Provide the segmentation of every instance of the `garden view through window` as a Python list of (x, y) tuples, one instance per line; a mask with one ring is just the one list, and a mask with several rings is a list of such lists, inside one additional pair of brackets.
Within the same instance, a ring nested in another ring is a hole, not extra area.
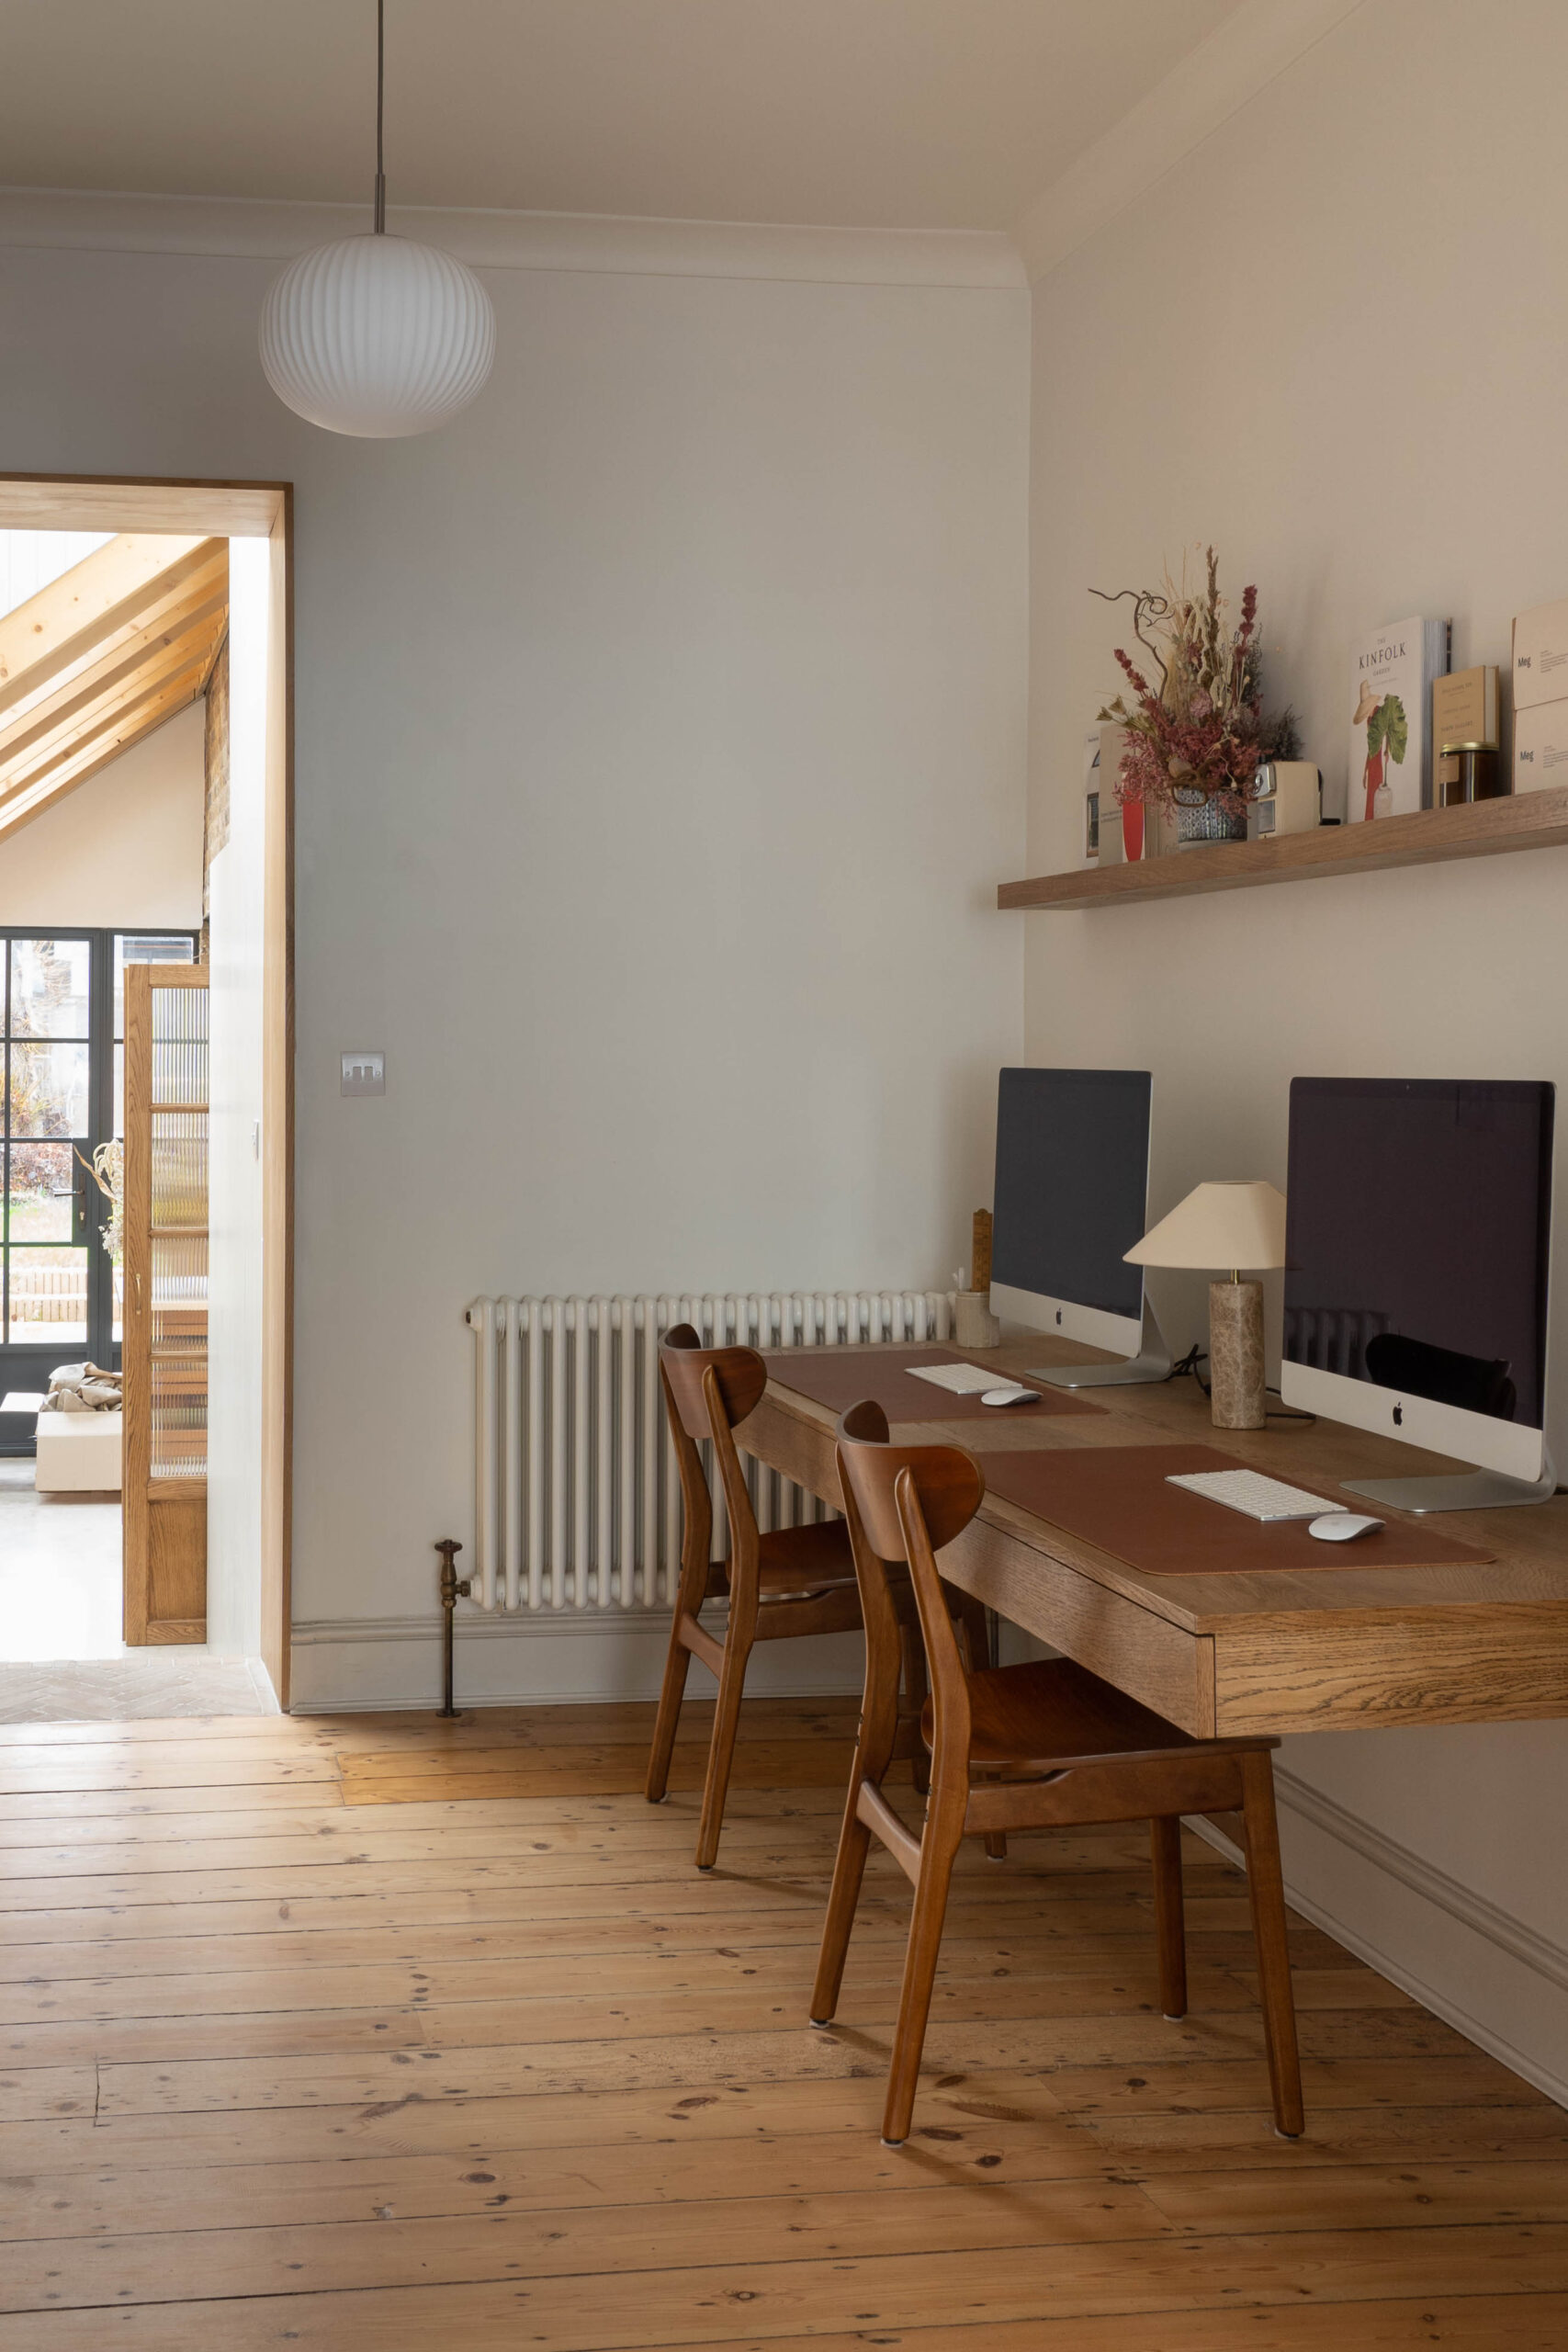
[(87, 931), (48, 933), (1, 932), (0, 1046), (4, 1055), (3, 1130), (0, 1142), (0, 1378), (15, 1387), (46, 1385), (42, 1350), (62, 1361), (73, 1351), (108, 1364), (120, 1340), (119, 1270), (101, 1246), (112, 1203), (93, 1172), (96, 1152), (106, 1181), (113, 1183), (118, 1153), (101, 1154), (123, 1130), (124, 969), (128, 962), (191, 962), (197, 950), (193, 934)]

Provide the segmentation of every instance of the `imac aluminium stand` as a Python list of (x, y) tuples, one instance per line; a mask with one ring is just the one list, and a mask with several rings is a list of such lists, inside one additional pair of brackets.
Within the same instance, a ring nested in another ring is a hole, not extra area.
[(1556, 1481), (1550, 1456), (1543, 1453), (1542, 1476), (1534, 1482), (1491, 1471), (1341, 1482), (1347, 1490), (1416, 1514), (1524, 1506), (1544, 1502), (1556, 1492)]
[(1042, 1366), (1030, 1368), (1029, 1377), (1070, 1389), (1102, 1386), (1159, 1383), (1168, 1379), (1173, 1368), (1173, 1360), (1147, 1296), (1143, 1303), (1139, 1353), (1121, 1363)]

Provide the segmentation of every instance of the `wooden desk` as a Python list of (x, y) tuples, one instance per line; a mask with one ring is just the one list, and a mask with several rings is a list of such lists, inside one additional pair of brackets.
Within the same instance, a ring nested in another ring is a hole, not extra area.
[[(1002, 1498), (988, 1496), (976, 1519), (942, 1557), (943, 1574), (1023, 1628), (1199, 1736), (1547, 1718), (1568, 1715), (1568, 1495), (1539, 1507), (1443, 1516), (1442, 1530), (1491, 1550), (1495, 1561), (1477, 1567), (1358, 1569), (1353, 1563), (1304, 1574), (1279, 1572), (1160, 1577), (1140, 1573)], [(1344, 1477), (1464, 1466), (1321, 1419), (1314, 1427), (1272, 1422), (1265, 1432), (1216, 1432), (1196, 1383), (1185, 1378), (1168, 1385), (1090, 1392), (1105, 1417), (1009, 1419), (901, 1425), (902, 1442), (953, 1442), (978, 1452), (1182, 1441), (1213, 1444), (1260, 1469), (1314, 1488)], [(743, 1448), (838, 1507), (831, 1411), (775, 1381), (737, 1436)], [(1089, 1360), (1089, 1351), (1043, 1338), (975, 1354), (1010, 1373), (1031, 1363)]]

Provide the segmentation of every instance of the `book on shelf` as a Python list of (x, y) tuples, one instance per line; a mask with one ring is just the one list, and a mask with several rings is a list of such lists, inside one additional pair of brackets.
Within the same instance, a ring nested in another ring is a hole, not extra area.
[(1476, 665), (1436, 678), (1432, 691), (1434, 749), (1439, 757), (1446, 746), (1496, 746), (1499, 742), (1499, 672), (1496, 665)]
[(1355, 650), (1351, 659), (1350, 755), (1346, 819), (1352, 823), (1431, 808), (1433, 753), (1431, 718), (1433, 681), (1450, 670), (1451, 623), (1414, 617), (1382, 628)]

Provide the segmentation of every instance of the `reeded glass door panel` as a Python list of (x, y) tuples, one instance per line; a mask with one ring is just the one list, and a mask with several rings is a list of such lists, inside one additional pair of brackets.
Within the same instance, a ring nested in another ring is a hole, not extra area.
[[(125, 1132), (125, 973), (128, 966), (146, 964), (191, 966), (196, 960), (196, 941), (190, 933), (115, 933), (112, 942), (111, 1008), (113, 1012), (111, 1135), (122, 1139)], [(111, 1306), (113, 1343), (118, 1348), (124, 1341), (124, 1272), (121, 1264), (113, 1268)], [(203, 1193), (205, 1196), (205, 1171), (203, 1168)]]
[(205, 1478), (207, 1464), (209, 991), (205, 986), (160, 985), (155, 978), (151, 993), (152, 1023), (149, 1188), (151, 1214), (151, 1476), (156, 1479)]
[(196, 944), (191, 934), (140, 934), (116, 933), (113, 942), (112, 998), (113, 1036), (113, 1134), (118, 1137), (124, 1135), (124, 974), (127, 964), (165, 964), (189, 965), (195, 962)]

